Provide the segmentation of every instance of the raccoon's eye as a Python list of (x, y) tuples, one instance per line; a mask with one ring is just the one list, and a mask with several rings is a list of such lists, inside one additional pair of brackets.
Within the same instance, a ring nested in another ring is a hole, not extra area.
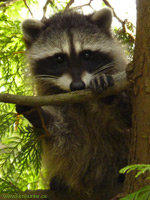
[(92, 53), (89, 51), (86, 51), (82, 52), (81, 56), (83, 60), (87, 61), (91, 59)]
[(65, 58), (64, 54), (57, 54), (56, 56), (55, 54), (55, 59), (57, 63), (62, 64), (64, 62)]

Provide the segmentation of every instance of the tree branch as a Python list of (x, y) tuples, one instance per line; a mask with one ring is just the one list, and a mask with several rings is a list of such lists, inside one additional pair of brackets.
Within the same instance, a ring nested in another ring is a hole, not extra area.
[(74, 0), (70, 0), (67, 4), (67, 5), (64, 10), (68, 10), (74, 2)]
[(9, 6), (10, 5), (16, 2), (17, 1), (19, 0), (0, 0), (0, 2), (5, 2), (1, 4), (0, 7), (0, 8)]
[(33, 106), (55, 105), (63, 105), (69, 103), (75, 103), (91, 101), (91, 100), (96, 99), (103, 98), (107, 96), (114, 95), (115, 95), (120, 92), (123, 91), (128, 88), (131, 84), (131, 82), (129, 81), (123, 80), (116, 83), (115, 86), (113, 86), (107, 89), (100, 94), (99, 95), (94, 93), (89, 90), (85, 90), (72, 92), (61, 94), (45, 96), (21, 96), (9, 94), (0, 94), (0, 102), (16, 104), (20, 105)]
[(27, 0), (23, 0), (25, 5), (29, 11), (29, 12), (33, 18), (33, 14), (26, 1)]
[(83, 7), (88, 6), (92, 8), (94, 11), (94, 9), (91, 5), (91, 4), (93, 0), (89, 0), (89, 2), (85, 4), (78, 6), (72, 8), (75, 9), (81, 9)]
[(44, 19), (46, 14), (47, 8), (49, 4), (54, 5), (54, 1), (52, 0), (47, 0), (43, 8), (43, 15), (42, 19)]
[(132, 42), (135, 42), (135, 37), (126, 30), (126, 25), (128, 22), (128, 21), (126, 18), (124, 21), (118, 17), (114, 9), (108, 1), (109, 0), (102, 0), (105, 4), (107, 6), (111, 8), (113, 12), (115, 18), (120, 22), (122, 26), (123, 32), (128, 34)]
[(110, 4), (108, 1), (109, 0), (103, 0), (103, 2), (104, 2), (106, 6), (110, 7), (113, 11), (114, 17), (122, 24), (124, 24), (124, 21), (119, 18), (114, 10), (114, 9)]

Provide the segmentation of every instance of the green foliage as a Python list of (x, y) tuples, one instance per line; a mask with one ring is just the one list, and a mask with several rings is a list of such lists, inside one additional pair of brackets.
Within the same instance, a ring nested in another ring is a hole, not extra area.
[(17, 128), (20, 135), (18, 135), (11, 137), (7, 141), (7, 147), (1, 149), (0, 152), (0, 176), (1, 174), (0, 183), (0, 193), (22, 191), (26, 190), (27, 188), (36, 189), (37, 189), (37, 185), (38, 177), (41, 166), (41, 154), (42, 150), (41, 146), (40, 133), (38, 138), (37, 136), (37, 129), (36, 131), (32, 129), (28, 126), (22, 126)]
[(137, 170), (138, 172), (136, 174), (135, 178), (136, 178), (140, 175), (146, 172), (146, 171), (150, 171), (150, 165), (148, 164), (136, 164), (134, 165), (130, 165), (125, 167), (120, 170), (120, 174), (121, 173), (125, 174), (123, 173), (129, 173), (129, 172)]
[[(41, 165), (41, 141), (39, 137), (37, 137), (37, 132), (35, 135), (35, 130), (31, 129), (28, 122), (22, 117), (17, 115), (15, 109), (15, 105), (0, 103), (0, 140), (1, 138), (0, 147), (0, 193), (10, 193), (28, 189), (37, 189), (37, 182)], [(9, 93), (23, 95), (32, 94), (31, 86), (26, 87), (25, 80), (25, 76), (24, 76), (27, 72), (27, 67), (24, 62), (25, 47), (22, 39), (22, 35), (20, 26), (21, 22), (17, 18), (21, 19), (20, 12), (23, 6), (23, 1), (17, 1), (15, 5), (3, 8), (3, 12), (0, 12), (0, 93)]]
[(136, 192), (133, 193), (128, 195), (126, 197), (119, 199), (122, 200), (149, 200), (150, 198), (150, 186), (148, 186), (150, 185), (146, 186)]
[[(150, 198), (150, 186), (148, 185), (135, 192), (126, 196), (126, 197), (119, 199), (122, 200), (149, 200)], [(150, 165), (148, 164), (136, 164), (134, 165), (130, 165), (125, 167), (120, 170), (120, 173), (130, 173), (132, 171), (137, 171), (136, 176), (135, 174), (135, 178), (139, 177), (139, 176), (147, 171), (150, 171)], [(150, 177), (147, 177), (148, 180)]]
[(123, 27), (118, 28), (114, 28), (115, 36), (115, 37), (125, 45), (127, 50), (126, 53), (129, 59), (132, 60), (134, 51), (135, 43), (135, 28), (132, 23), (128, 22), (126, 22), (126, 25), (124, 30)]
[(20, 94), (24, 91), (25, 93), (25, 88), (23, 79), (24, 65), (23, 66), (24, 52), (25, 48), (22, 39), (22, 35), (20, 29), (20, 22), (18, 21), (14, 21), (2, 12), (0, 15), (0, 53), (1, 51), (0, 58), (0, 92), (4, 91), (5, 92), (13, 93), (13, 94), (17, 93)]

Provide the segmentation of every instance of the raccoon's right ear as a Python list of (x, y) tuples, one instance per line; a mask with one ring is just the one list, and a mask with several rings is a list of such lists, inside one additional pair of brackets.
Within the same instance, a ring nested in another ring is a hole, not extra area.
[(24, 21), (23, 20), (22, 26), (22, 30), (24, 37), (24, 39), (27, 44), (27, 45), (32, 43), (35, 40), (42, 30), (44, 26), (44, 24), (40, 21), (38, 20), (28, 19)]
[(100, 28), (105, 29), (103, 30), (109, 31), (109, 30), (111, 26), (113, 14), (111, 9), (107, 7), (105, 8), (104, 8), (98, 11), (94, 12), (91, 16), (92, 21)]

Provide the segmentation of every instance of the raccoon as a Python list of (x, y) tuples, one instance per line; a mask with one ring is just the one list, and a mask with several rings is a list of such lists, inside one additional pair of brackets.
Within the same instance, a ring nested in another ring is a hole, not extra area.
[[(52, 190), (70, 190), (79, 193), (84, 193), (91, 194), (100, 190), (103, 199), (107, 199), (122, 191), (124, 179), (119, 173), (119, 170), (127, 164), (130, 139), (129, 129), (131, 125), (131, 110), (130, 101), (126, 93), (121, 93), (115, 96), (110, 96), (100, 100), (99, 99), (84, 103), (69, 104), (61, 106), (44, 106), (30, 112), (25, 112), (32, 109), (31, 107), (17, 105), (17, 113), (23, 113), (35, 128), (46, 130), (46, 137), (43, 137), (43, 153), (42, 164), (46, 174), (46, 179), (44, 179), (46, 186)], [(100, 93), (107, 88), (115, 84), (117, 81), (126, 77), (125, 68), (127, 63), (122, 49), (118, 43), (114, 38), (111, 28), (112, 18), (112, 11), (108, 8), (104, 8), (89, 15), (85, 15), (72, 11), (61, 12), (47, 19), (41, 21), (30, 19), (25, 20), (22, 24), (22, 29), (27, 49), (27, 58), (30, 66), (32, 77), (36, 86), (37, 95), (48, 95), (64, 93), (71, 91), (89, 89), (96, 93)]]

